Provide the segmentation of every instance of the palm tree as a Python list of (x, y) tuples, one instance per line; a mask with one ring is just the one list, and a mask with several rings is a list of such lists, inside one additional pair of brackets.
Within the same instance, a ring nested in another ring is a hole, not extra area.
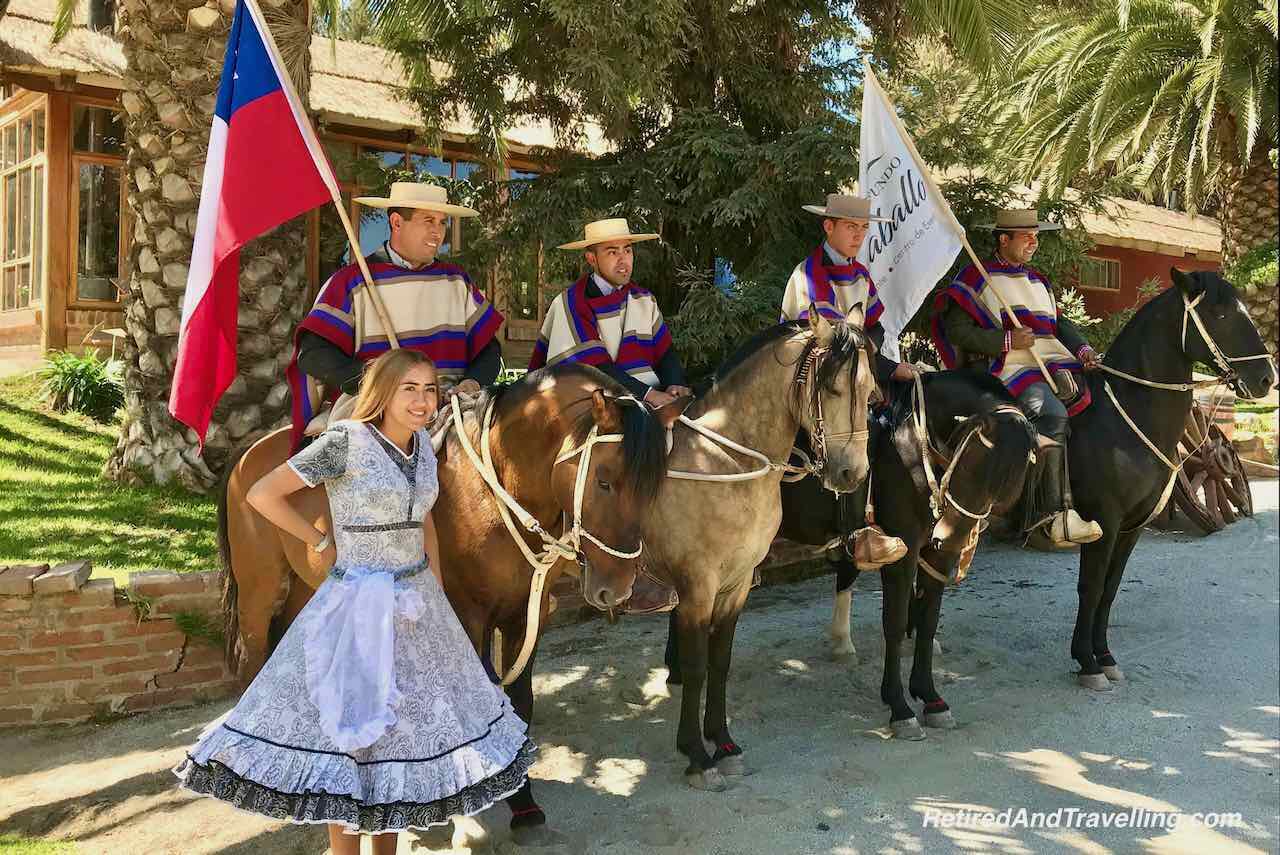
[[(106, 466), (107, 477), (130, 482), (178, 482), (196, 491), (210, 490), (235, 445), (288, 416), (289, 396), (283, 376), (295, 325), (306, 310), (306, 256), (297, 249), (306, 246), (307, 233), (301, 217), (246, 246), (241, 256), (238, 377), (216, 410), (203, 454), (193, 433), (167, 415), (167, 405), (176, 356), (177, 333), (196, 220), (210, 128), (234, 0), (223, 0), (218, 9), (174, 0), (120, 0), (115, 29), (128, 63), (125, 93), (120, 97), (126, 114), (127, 194), (132, 220), (124, 323), (129, 336), (124, 356), (126, 411), (118, 446)], [(306, 0), (262, 0), (263, 11), (304, 102), (309, 88), (310, 27)], [(72, 26), (78, 0), (59, 0), (55, 41)]]
[[(1000, 128), (1008, 141), (1010, 158), (1028, 177), (1041, 176), (1059, 190), (1083, 173), (1113, 172), (1168, 199), (1177, 191), (1192, 213), (1212, 199), (1220, 204), (1226, 264), (1259, 246), (1276, 246), (1277, 172), (1270, 153), (1277, 147), (1277, 0), (1124, 0), (1115, 6), (1099, 6), (1088, 13), (1063, 12), (1031, 36), (1018, 55)], [(1277, 289), (1270, 286), (1246, 295), (1250, 309), (1271, 347), (1275, 348)]]

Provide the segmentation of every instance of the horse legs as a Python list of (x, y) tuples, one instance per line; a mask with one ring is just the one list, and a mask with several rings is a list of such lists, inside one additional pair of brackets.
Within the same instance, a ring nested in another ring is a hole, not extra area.
[(836, 575), (836, 585), (833, 614), (828, 633), (831, 640), (831, 653), (834, 658), (856, 660), (856, 650), (851, 639), (851, 616), (852, 586), (858, 575), (858, 571), (851, 561), (832, 562)]
[(664, 663), (668, 670), (666, 681), (667, 685), (682, 685), (682, 677), (680, 665), (678, 619), (679, 605), (669, 613), (668, 635), (664, 655)]
[(948, 729), (954, 727), (955, 723), (949, 707), (937, 691), (934, 681), (932, 663), (935, 639), (944, 589), (944, 585), (927, 574), (917, 573), (916, 590), (910, 608), (915, 634), (915, 645), (913, 663), (909, 684), (910, 696), (924, 702), (923, 719), (924, 726)]
[(685, 772), (686, 780), (691, 787), (716, 791), (725, 790), (726, 784), (703, 744), (699, 719), (704, 685), (707, 677), (709, 638), (714, 595), (707, 593), (697, 598), (685, 597), (682, 591), (681, 604), (674, 614), (678, 641), (679, 662), (683, 685), (681, 696), (681, 711), (677, 737), (677, 749), (690, 760)]
[(1098, 608), (1093, 627), (1093, 651), (1104, 674), (1111, 682), (1123, 682), (1124, 676), (1108, 646), (1107, 635), (1111, 608), (1129, 558), (1141, 535), (1141, 530), (1132, 532), (1122, 533), (1117, 537), (1116, 545), (1111, 555), (1103, 596)]
[(1110, 690), (1111, 684), (1104, 674), (1094, 654), (1094, 629), (1107, 580), (1112, 555), (1116, 547), (1117, 537), (1116, 532), (1104, 530), (1104, 537), (1094, 542), (1082, 546), (1078, 587), (1078, 612), (1071, 647), (1071, 654), (1081, 667), (1078, 680), (1082, 686), (1099, 691)]
[[(547, 820), (545, 813), (534, 799), (531, 781), (527, 779), (519, 790), (507, 798), (506, 802), (512, 813), (510, 828), (518, 844), (538, 841), (522, 839), (530, 832), (526, 830), (546, 825)], [(514, 710), (528, 725), (532, 726), (534, 697), (532, 686), (533, 669), (537, 651), (536, 644), (522, 673), (506, 689)], [(503, 668), (516, 661), (523, 641), (524, 628), (520, 626), (503, 627)]]
[(890, 727), (895, 737), (915, 740), (924, 739), (924, 733), (911, 707), (906, 700), (901, 680), (900, 661), (900, 649), (905, 635), (918, 551), (917, 545), (900, 561), (881, 569), (883, 591), (882, 624), (885, 642), (884, 669), (881, 688), (881, 700), (891, 708)]
[(265, 665), (272, 646), (271, 629), (273, 619), (281, 609), (289, 593), (291, 578), (295, 578), (282, 550), (268, 555), (261, 545), (265, 543), (279, 546), (278, 538), (255, 540), (231, 540), (231, 566), (223, 571), (233, 573), (236, 584), (236, 608), (240, 651), (238, 677), (242, 687), (247, 687)]
[(729, 733), (727, 721), (727, 687), (736, 625), (749, 590), (749, 583), (720, 600), (713, 621), (708, 652), (709, 661), (706, 705), (702, 735), (717, 746), (712, 759), (721, 774), (734, 775), (747, 774), (741, 750)]

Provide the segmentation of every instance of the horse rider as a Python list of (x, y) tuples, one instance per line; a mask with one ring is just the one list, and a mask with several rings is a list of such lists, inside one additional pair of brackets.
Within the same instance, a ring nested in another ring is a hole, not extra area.
[[(1092, 542), (1103, 536), (1098, 523), (1084, 520), (1072, 507), (1066, 451), (1070, 417), (1086, 409), (1091, 396), (1080, 372), (1096, 367), (1100, 359), (1070, 319), (1062, 317), (1047, 277), (1028, 264), (1038, 248), (1038, 233), (1060, 229), (1061, 225), (1039, 221), (1036, 210), (999, 210), (993, 223), (978, 226), (994, 230), (996, 244), (994, 258), (986, 264), (990, 279), (985, 281), (977, 266), (970, 263), (935, 300), (932, 324), (933, 340), (947, 369), (964, 366), (990, 373), (1002, 381), (1042, 436), (1055, 440), (1059, 444), (1041, 449), (1035, 489), (1030, 491), (1023, 528), (1027, 534), (1040, 533), (1057, 549)], [(1000, 301), (1012, 306), (1022, 326), (1015, 327)], [(1040, 357), (1052, 376), (1043, 376), (1031, 351)]]
[(633, 244), (658, 238), (654, 233), (632, 233), (625, 218), (615, 218), (586, 223), (583, 239), (558, 246), (563, 250), (582, 250), (590, 270), (555, 298), (549, 309), (529, 364), (529, 370), (568, 361), (589, 364), (607, 373), (654, 410), (691, 393), (685, 373), (654, 295), (631, 281), (634, 265)]
[[(822, 244), (796, 266), (787, 283), (781, 310), (781, 321), (808, 319), (811, 304), (823, 317), (842, 322), (855, 306), (862, 306), (864, 314), (864, 330), (876, 344), (877, 350), (872, 368), (879, 386), (885, 388), (891, 380), (912, 381), (917, 371), (910, 363), (896, 363), (879, 352), (885, 335), (879, 319), (884, 311), (870, 273), (856, 258), (871, 222), (890, 222), (884, 218), (871, 216), (869, 198), (851, 195), (829, 194), (824, 205), (803, 205), (804, 210), (820, 217), (825, 238)], [(904, 557), (908, 548), (900, 538), (888, 535), (879, 526), (866, 524), (866, 508), (870, 485), (869, 479), (849, 497), (840, 496), (839, 516), (841, 532), (853, 530), (852, 538), (842, 547), (843, 555), (833, 550), (829, 557), (834, 564), (851, 559), (858, 570), (877, 570)]]
[[(474, 217), (478, 211), (449, 202), (445, 189), (429, 183), (395, 182), (388, 197), (358, 197), (357, 203), (386, 210), (391, 237), (365, 259), (401, 347), (424, 352), (435, 364), (444, 394), (474, 394), (495, 381), (502, 366), (498, 330), (504, 320), (460, 266), (436, 258), (448, 235), (451, 217)], [(321, 289), (314, 306), (298, 327), (288, 376), (293, 394), (293, 447), (298, 449), (305, 434), (318, 433), (331, 418), (340, 418), (357, 391), (367, 362), (390, 349), (390, 340), (380, 320), (357, 263), (353, 262), (336, 271)], [(320, 385), (329, 401), (342, 396), (332, 411), (316, 418), (322, 402)]]
[[(558, 246), (560, 250), (583, 251), (589, 270), (551, 303), (528, 366), (530, 371), (567, 361), (591, 365), (612, 377), (653, 410), (691, 394), (685, 373), (654, 295), (631, 280), (634, 266), (633, 244), (658, 238), (655, 233), (633, 233), (624, 217), (588, 222), (582, 239)], [(630, 613), (650, 613), (674, 608), (677, 594), (646, 574), (640, 572), (625, 610)]]

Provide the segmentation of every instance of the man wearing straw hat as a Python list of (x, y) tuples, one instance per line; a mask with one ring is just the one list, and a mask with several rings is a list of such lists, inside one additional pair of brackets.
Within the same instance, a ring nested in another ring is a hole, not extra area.
[[(320, 383), (328, 399), (343, 395), (329, 415), (340, 417), (344, 402), (357, 391), (365, 363), (396, 345), (426, 353), (434, 362), (443, 389), (472, 395), (495, 381), (501, 368), (500, 345), (496, 335), (503, 319), (461, 267), (435, 258), (448, 233), (450, 216), (473, 217), (479, 212), (450, 202), (443, 187), (425, 183), (395, 182), (388, 197), (357, 197), (357, 203), (387, 210), (391, 238), (365, 259), (378, 291), (370, 295), (357, 262), (337, 270), (323, 286), (310, 313), (302, 321), (296, 334), (294, 358), (287, 373), (293, 393), (293, 446), (323, 424), (311, 425), (321, 406)], [(395, 337), (388, 336), (381, 319), (383, 307)]]
[[(632, 282), (633, 244), (658, 238), (656, 233), (632, 233), (626, 219), (616, 218), (587, 223), (583, 239), (558, 246), (563, 250), (583, 250), (590, 271), (557, 296), (549, 308), (528, 367), (530, 371), (564, 362), (578, 362), (596, 367), (620, 382), (633, 396), (655, 409), (690, 393), (682, 366), (654, 295)], [(672, 589), (642, 571), (638, 576), (624, 611), (637, 615), (669, 610), (675, 606), (679, 598)]]
[[(825, 241), (796, 266), (787, 284), (782, 306), (782, 321), (807, 320), (811, 306), (830, 320), (845, 320), (855, 307), (860, 307), (864, 316), (863, 328), (879, 348), (883, 345), (884, 330), (880, 323), (883, 308), (868, 270), (856, 259), (871, 222), (890, 222), (884, 218), (871, 216), (869, 199), (853, 195), (829, 194), (824, 206), (804, 204), (803, 209), (822, 218)], [(902, 558), (908, 550), (902, 539), (887, 534), (876, 525), (866, 525), (866, 507), (870, 484), (868, 479), (855, 493), (838, 497), (841, 531), (854, 531), (851, 543), (828, 555), (833, 563), (839, 564), (852, 559), (854, 566), (863, 571), (877, 570)], [(873, 369), (878, 384), (884, 388), (892, 380), (909, 381), (915, 376), (915, 369), (908, 363), (897, 363), (877, 352)]]
[(563, 250), (585, 250), (585, 258), (591, 270), (556, 298), (549, 308), (529, 365), (530, 370), (571, 360), (592, 365), (614, 377), (636, 397), (655, 409), (691, 392), (655, 296), (632, 281), (633, 244), (658, 238), (656, 233), (632, 233), (626, 219), (616, 218), (587, 223), (583, 239), (558, 246)]
[[(1038, 248), (1038, 233), (1060, 229), (1061, 225), (1040, 221), (1035, 210), (998, 210), (995, 222), (978, 226), (995, 230), (996, 255), (986, 266), (988, 281), (973, 263), (963, 269), (948, 288), (934, 299), (933, 340), (948, 369), (967, 365), (1000, 378), (1041, 434), (1060, 444), (1040, 450), (1035, 490), (1029, 491), (1023, 530), (1044, 535), (1058, 549), (1091, 542), (1103, 535), (1097, 522), (1083, 520), (1072, 507), (1066, 453), (1070, 418), (1090, 404), (1090, 393), (1079, 373), (1096, 365), (1099, 359), (1075, 326), (1061, 315), (1048, 280), (1028, 264)], [(1021, 325), (1014, 324), (1003, 304), (1011, 306)], [(1052, 376), (1045, 377), (1036, 356)]]

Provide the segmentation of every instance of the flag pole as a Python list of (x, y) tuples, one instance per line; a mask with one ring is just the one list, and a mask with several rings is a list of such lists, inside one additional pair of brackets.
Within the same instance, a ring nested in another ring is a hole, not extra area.
[[(864, 85), (872, 85), (890, 109), (888, 111), (890, 118), (907, 148), (921, 169), (922, 175), (930, 191), (943, 201), (942, 208), (961, 237), (964, 248), (982, 277), (1015, 327), (1021, 329), (1023, 325), (1012, 308), (991, 280), (990, 275), (970, 244), (966, 229), (959, 222), (934, 181), (927, 164), (917, 151), (911, 136), (902, 125), (892, 101), (880, 85), (868, 61), (864, 57)], [(1051, 388), (1057, 389), (1057, 385), (1039, 354), (1032, 348), (1027, 348)]]
[[(286, 91), (307, 144), (315, 159), (328, 165), (328, 159), (320, 143), (302, 102), (264, 17), (255, 0), (242, 0), (262, 35), (264, 44), (278, 70), (282, 85)], [(333, 180), (325, 182), (346, 234), (354, 258), (361, 272), (363, 280), (361, 285), (369, 295), (374, 308), (392, 349), (398, 349), (400, 345), (388, 312), (377, 290), (336, 182), (336, 176)]]

